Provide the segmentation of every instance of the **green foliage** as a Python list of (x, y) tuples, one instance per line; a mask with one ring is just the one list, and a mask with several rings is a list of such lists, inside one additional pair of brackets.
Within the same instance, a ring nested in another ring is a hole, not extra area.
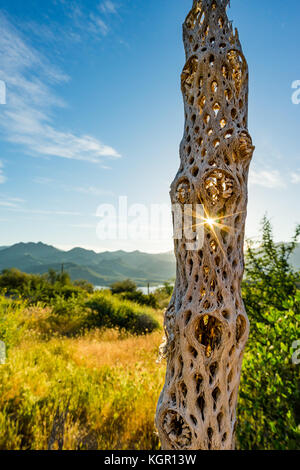
[(137, 285), (132, 280), (128, 279), (127, 279), (123, 281), (114, 282), (116, 283), (111, 284), (110, 288), (112, 293), (114, 294), (127, 293), (133, 293), (137, 291)]
[[(0, 450), (44, 450), (48, 448), (50, 436), (54, 433), (56, 450), (58, 438), (63, 438), (63, 450), (158, 449), (158, 439), (155, 434), (153, 417), (163, 376), (163, 369), (155, 364), (156, 348), (148, 337), (121, 339), (111, 342), (96, 336), (77, 339), (53, 338), (49, 341), (44, 341), (37, 337), (28, 338), (23, 344), (9, 353), (7, 364), (0, 367)], [(101, 353), (109, 357), (112, 347), (114, 356), (119, 358), (120, 364), (112, 360), (107, 364), (101, 363)], [(100, 355), (100, 366), (88, 367), (88, 360)], [(64, 419), (54, 427), (57, 410), (64, 414)], [(135, 359), (128, 364), (126, 358), (128, 348)], [(156, 342), (161, 338), (159, 333)], [(134, 346), (138, 340), (138, 347)]]
[(77, 336), (82, 334), (88, 326), (87, 323), (87, 316), (89, 312), (88, 308), (85, 306), (86, 300), (84, 293), (80, 295), (73, 295), (67, 299), (63, 296), (56, 296), (51, 303), (51, 312), (47, 319), (50, 329), (53, 333), (56, 332), (60, 335), (70, 336)]
[(76, 285), (71, 283), (70, 278), (67, 272), (62, 272), (58, 274), (51, 269), (46, 276), (28, 274), (21, 272), (15, 268), (3, 270), (0, 276), (0, 291), (4, 292), (5, 291), (8, 296), (16, 298), (25, 299), (31, 304), (35, 304), (41, 302), (48, 304), (58, 296), (68, 299), (73, 296), (80, 295), (84, 290), (85, 292), (90, 288), (88, 283), (86, 284)]
[(39, 291), (43, 289), (45, 285), (45, 279), (40, 276), (31, 275), (23, 273), (15, 268), (3, 270), (0, 279), (0, 289), (4, 290), (5, 289), (8, 294), (19, 294), (24, 296), (29, 295), (34, 291)]
[(67, 286), (72, 284), (70, 276), (66, 271), (65, 272), (62, 264), (61, 272), (57, 273), (54, 269), (49, 269), (48, 274), (46, 277), (47, 281), (53, 286), (57, 285), (57, 284), (61, 286)]
[(11, 348), (18, 344), (24, 333), (25, 327), (25, 323), (22, 318), (22, 313), (26, 307), (25, 303), (18, 301), (12, 301), (8, 299), (7, 300), (4, 296), (0, 296), (0, 340), (4, 342), (6, 347), (7, 352)]
[(158, 306), (155, 295), (151, 294), (144, 294), (140, 291), (136, 290), (138, 291), (132, 292), (124, 292), (120, 294), (119, 295), (120, 298), (134, 302), (140, 305), (144, 305), (149, 306), (153, 308), (157, 308)]
[(136, 334), (143, 334), (151, 332), (160, 327), (159, 323), (155, 317), (155, 312), (149, 307), (156, 307), (155, 297), (151, 295), (147, 296), (140, 292), (132, 281), (128, 280), (121, 283), (116, 283), (112, 290), (117, 293), (114, 297), (110, 291), (93, 294), (94, 290), (90, 284), (83, 281), (72, 284), (67, 273), (63, 271), (59, 274), (52, 270), (45, 276), (25, 274), (15, 269), (4, 270), (0, 278), (0, 287), (9, 299), (25, 299), (27, 306), (33, 306), (42, 303), (52, 308), (43, 323), (43, 332), (49, 336), (49, 332), (70, 336), (79, 335), (86, 329), (96, 328), (115, 328)]
[[(257, 249), (249, 242), (246, 257), (246, 265), (245, 280), (243, 286), (243, 298), (250, 316), (258, 322), (261, 321), (266, 322), (265, 311), (270, 305), (280, 310), (285, 310), (284, 303), (288, 298), (294, 298), (300, 278), (300, 272), (295, 272), (289, 262), (291, 256), (297, 245), (297, 240), (300, 234), (300, 226), (297, 227), (295, 234), (291, 243), (286, 243), (276, 244), (273, 239), (272, 227), (268, 219), (265, 216), (262, 222), (262, 241)], [(254, 325), (256, 329), (256, 322)]]
[[(163, 380), (163, 367), (157, 372), (155, 361), (161, 338), (161, 332), (143, 335), (160, 328), (161, 319), (158, 312), (146, 305), (140, 305), (146, 298), (132, 281), (116, 283), (111, 290), (94, 293), (85, 282), (71, 284), (67, 278), (50, 271), (47, 276), (28, 275), (16, 270), (6, 270), (0, 277), (0, 339), (6, 343), (8, 350), (8, 364), (0, 367), (0, 449), (46, 449), (56, 410), (69, 404), (64, 446), (71, 449), (84, 448), (118, 449), (155, 449), (158, 445), (154, 432), (153, 418), (156, 404)], [(257, 247), (250, 245), (246, 255), (246, 271), (242, 289), (247, 312), (251, 323), (250, 335), (243, 363), (238, 410), (237, 438), (239, 449), (296, 449), (300, 447), (300, 365), (292, 363), (293, 343), (299, 339), (300, 308), (299, 275), (289, 264), (300, 232), (299, 227), (290, 245), (274, 243), (270, 221), (264, 218), (261, 244)], [(174, 287), (167, 283), (153, 294), (158, 308), (166, 308)], [(96, 334), (98, 327), (106, 333), (119, 335), (118, 340), (108, 339), (106, 348)], [(42, 300), (47, 307), (43, 308), (37, 303)], [(93, 362), (102, 360), (99, 367)], [(146, 341), (142, 352), (141, 341)], [(89, 361), (82, 363), (89, 355)]]
[(117, 295), (122, 299), (131, 301), (136, 303), (140, 305), (144, 305), (149, 306), (153, 308), (157, 308), (158, 307), (156, 299), (152, 293), (147, 295), (140, 291), (135, 283), (131, 279), (126, 279), (126, 280), (118, 282), (113, 283), (110, 287), (112, 294)]
[(267, 322), (261, 322), (256, 325), (259, 330), (259, 337), (252, 332), (244, 359), (238, 411), (239, 425), (237, 429), (239, 442), (242, 449), (260, 449), (271, 450), (298, 449), (300, 444), (299, 413), (299, 402), (300, 398), (299, 387), (299, 365), (292, 364), (293, 342), (299, 338), (300, 317), (294, 312), (300, 306), (300, 296), (298, 292), (295, 300), (286, 301), (284, 311), (270, 307), (266, 315)]
[(295, 247), (300, 231), (298, 227), (295, 236), (289, 245), (275, 244), (273, 240), (272, 229), (269, 221), (264, 217), (262, 228), (262, 242), (257, 250), (250, 246), (247, 253), (246, 275), (243, 285), (243, 295), (247, 312), (251, 323), (250, 335), (243, 364), (238, 412), (239, 424), (237, 430), (240, 449), (295, 449), (300, 447), (300, 416), (299, 412), (300, 392), (300, 366), (292, 363), (293, 342), (299, 340), (300, 313), (300, 295), (297, 291), (297, 283), (299, 279), (299, 273), (295, 273), (289, 264), (289, 259)]
[(76, 287), (78, 287), (83, 290), (87, 292), (88, 293), (92, 294), (94, 292), (94, 288), (93, 284), (92, 284), (85, 280), (77, 280), (73, 282), (73, 285)]
[(165, 294), (166, 296), (171, 297), (172, 294), (174, 289), (174, 284), (169, 283), (171, 282), (165, 281), (167, 282), (164, 282), (163, 286), (156, 290), (158, 291), (155, 292), (160, 292)]
[(167, 308), (167, 307), (169, 303), (173, 292), (174, 286), (174, 285), (169, 282), (166, 281), (162, 287), (156, 289), (154, 293), (154, 296), (156, 300), (156, 302), (159, 308)]
[(57, 284), (64, 286), (71, 285), (72, 283), (70, 277), (68, 273), (64, 271), (63, 264), (60, 273), (57, 273), (54, 269), (49, 269), (48, 274), (46, 278), (50, 284), (54, 286)]
[(152, 332), (160, 327), (159, 322), (155, 319), (153, 309), (142, 307), (126, 300), (122, 300), (108, 292), (102, 292), (94, 295), (85, 305), (91, 310), (91, 314), (88, 317), (88, 325), (91, 326), (101, 328), (101, 327), (116, 328), (127, 331), (134, 334), (143, 334)]

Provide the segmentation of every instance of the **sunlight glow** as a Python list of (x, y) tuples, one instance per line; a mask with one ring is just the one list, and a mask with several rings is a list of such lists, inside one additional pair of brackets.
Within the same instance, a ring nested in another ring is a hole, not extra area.
[(216, 224), (216, 220), (211, 218), (206, 218), (205, 217), (204, 222), (212, 228), (214, 228), (212, 227)]
[(231, 234), (234, 230), (234, 228), (224, 223), (226, 219), (229, 219), (235, 217), (240, 214), (245, 213), (242, 211), (215, 218), (212, 218), (204, 207), (204, 216), (200, 216), (192, 210), (192, 214), (195, 219), (201, 221), (198, 223), (192, 225), (194, 229), (199, 226), (208, 226), (211, 230), (219, 247), (224, 255), (225, 256), (224, 250), (223, 249), (221, 240), (217, 230), (215, 229), (219, 229), (219, 231), (224, 231)]

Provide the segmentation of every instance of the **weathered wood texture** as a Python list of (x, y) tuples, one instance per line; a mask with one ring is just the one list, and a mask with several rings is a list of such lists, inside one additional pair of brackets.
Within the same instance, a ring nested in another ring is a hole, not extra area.
[(164, 387), (157, 408), (156, 422), (163, 449), (233, 449), (235, 444), (236, 409), (243, 353), (249, 331), (249, 324), (241, 296), (241, 283), (244, 267), (243, 243), (247, 204), (247, 189), (248, 171), (254, 148), (247, 129), (248, 99), (248, 67), (243, 54), (237, 31), (233, 29), (226, 12), (229, 0), (201, 0), (195, 2), (182, 27), (187, 60), (182, 73), (181, 81), (185, 113), (185, 126), (184, 135), (180, 148), (181, 166), (171, 187), (171, 199), (173, 204), (202, 204), (206, 215), (199, 221), (204, 227), (204, 242), (201, 249), (188, 250), (186, 237), (175, 241), (175, 252), (177, 260), (177, 278), (173, 296), (165, 316), (167, 370)]

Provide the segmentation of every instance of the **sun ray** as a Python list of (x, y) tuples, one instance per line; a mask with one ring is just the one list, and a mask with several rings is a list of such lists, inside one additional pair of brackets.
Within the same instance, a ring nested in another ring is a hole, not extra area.
[(224, 231), (227, 233), (232, 233), (234, 230), (234, 228), (229, 226), (222, 222), (220, 224), (220, 221), (234, 217), (241, 214), (245, 213), (245, 211), (240, 211), (232, 214), (228, 214), (223, 216), (214, 217), (210, 216), (208, 212), (204, 206), (203, 208), (204, 212), (204, 216), (199, 214), (198, 212), (193, 210), (189, 208), (190, 212), (187, 212), (187, 215), (194, 217), (197, 220), (202, 220), (198, 223), (192, 224), (192, 230), (202, 226), (209, 227), (214, 236), (217, 241), (217, 243), (223, 254), (225, 254), (223, 249), (221, 240), (217, 232), (216, 233), (216, 228), (218, 228), (220, 232)]

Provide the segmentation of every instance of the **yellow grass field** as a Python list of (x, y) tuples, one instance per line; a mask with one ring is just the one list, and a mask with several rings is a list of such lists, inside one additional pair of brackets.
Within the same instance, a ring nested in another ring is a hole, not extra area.
[[(154, 425), (155, 408), (163, 381), (165, 364), (157, 363), (158, 349), (162, 339), (162, 332), (157, 332), (144, 336), (121, 336), (116, 330), (94, 331), (77, 338), (56, 337), (45, 340), (43, 335), (35, 330), (25, 333), (20, 343), (9, 350), (7, 363), (0, 368), (0, 449), (47, 449), (50, 445), (52, 449), (58, 449), (63, 441), (63, 449), (156, 449), (159, 445)], [(45, 315), (43, 311), (36, 311), (34, 317), (40, 319)]]

